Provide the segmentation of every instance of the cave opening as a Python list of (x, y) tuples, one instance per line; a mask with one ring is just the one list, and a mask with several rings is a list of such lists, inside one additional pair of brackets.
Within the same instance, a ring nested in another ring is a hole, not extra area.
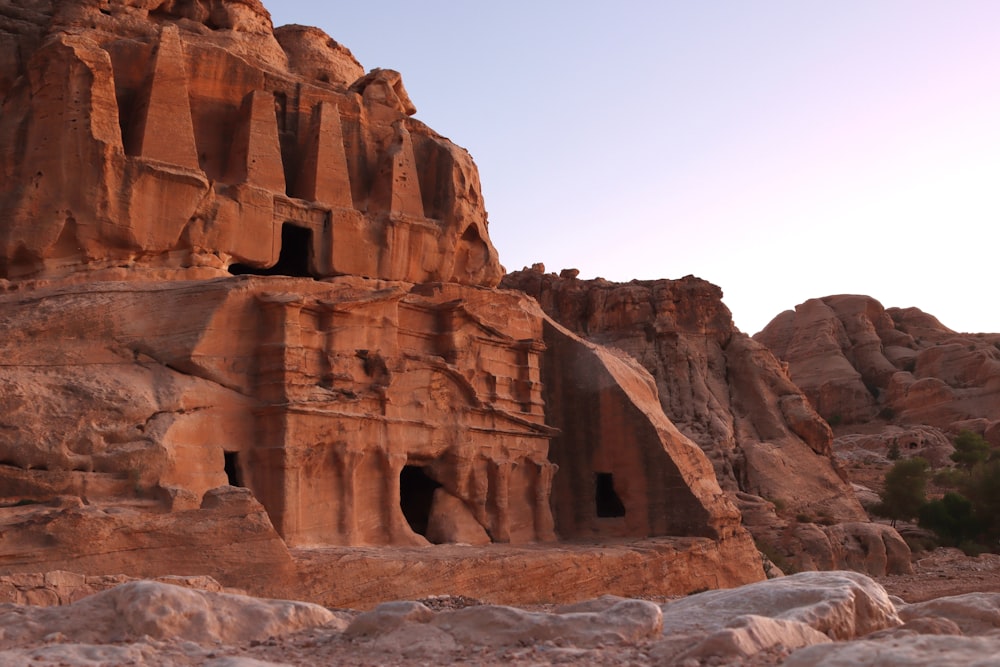
[(278, 261), (272, 267), (260, 268), (238, 263), (231, 265), (229, 269), (230, 273), (234, 275), (281, 276), (300, 277), (312, 277), (309, 266), (309, 259), (311, 255), (312, 240), (312, 230), (285, 221), (282, 226), (281, 235), (281, 244)]
[(242, 475), (239, 463), (239, 453), (234, 451), (224, 451), (224, 469), (230, 486), (239, 487), (243, 487), (242, 479)]
[(400, 474), (400, 507), (409, 525), (415, 533), (426, 536), (433, 499), (434, 491), (442, 485), (428, 476), (424, 467), (413, 465), (405, 465)]
[(607, 473), (599, 472), (595, 474), (595, 494), (596, 510), (598, 518), (616, 518), (625, 516), (625, 507), (615, 489), (613, 481), (613, 473)]

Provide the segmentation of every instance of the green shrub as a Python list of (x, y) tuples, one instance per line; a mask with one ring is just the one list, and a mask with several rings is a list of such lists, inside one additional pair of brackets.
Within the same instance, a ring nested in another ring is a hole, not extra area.
[(949, 492), (939, 499), (928, 502), (919, 510), (919, 525), (933, 531), (946, 546), (956, 546), (975, 539), (981, 530), (981, 526), (975, 515), (973, 504), (969, 499), (959, 493)]
[(972, 469), (976, 464), (986, 462), (991, 453), (991, 446), (983, 437), (969, 430), (962, 430), (954, 440), (955, 451), (951, 454), (951, 459), (959, 465), (967, 469)]
[(958, 548), (968, 556), (975, 557), (987, 552), (988, 550), (985, 546), (977, 542), (969, 540), (966, 540), (959, 544), (958, 543)]
[(958, 488), (968, 477), (968, 473), (954, 468), (946, 468), (938, 471), (934, 474), (933, 479), (934, 483), (940, 486), (948, 488)]
[(906, 520), (916, 518), (921, 507), (926, 501), (925, 492), (929, 466), (928, 462), (919, 456), (914, 458), (897, 461), (886, 475), (883, 489), (880, 494), (881, 500), (872, 510), (877, 514), (891, 520), (891, 525), (895, 526), (897, 520)]

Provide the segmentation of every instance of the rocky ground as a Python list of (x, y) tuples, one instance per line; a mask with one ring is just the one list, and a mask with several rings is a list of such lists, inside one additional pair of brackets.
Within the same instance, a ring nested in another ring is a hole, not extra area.
[(918, 554), (914, 559), (914, 573), (881, 577), (876, 580), (892, 595), (897, 596), (910, 603), (921, 602), (936, 598), (978, 592), (1000, 593), (1000, 554), (986, 554), (976, 557), (967, 557), (959, 550), (942, 548), (929, 553)]
[(455, 664), (498, 665), (586, 664), (591, 665), (897, 665), (965, 664), (992, 659), (1000, 650), (1000, 555), (969, 558), (954, 550), (939, 550), (918, 560), (915, 574), (875, 580), (854, 572), (808, 572), (727, 590), (709, 591), (671, 600), (646, 600), (606, 597), (575, 605), (520, 608), (491, 605), (468, 597), (442, 596), (415, 601), (386, 603), (368, 611), (334, 610), (307, 603), (267, 600), (227, 593), (203, 579), (127, 582), (62, 606), (0, 604), (0, 665), (86, 666), (109, 665), (208, 665), (215, 667), (334, 664), (403, 666)]

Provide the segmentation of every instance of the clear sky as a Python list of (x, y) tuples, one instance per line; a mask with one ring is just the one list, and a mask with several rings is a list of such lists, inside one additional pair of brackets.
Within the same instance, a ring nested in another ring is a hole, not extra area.
[(365, 68), (398, 69), (422, 121), (470, 151), (479, 167), (493, 240), (508, 271), (542, 261), (549, 271), (578, 267), (582, 276), (621, 281), (696, 275), (720, 286), (738, 328), (752, 335), (779, 313), (811, 298), (844, 293), (869, 294), (888, 307), (917, 306), (958, 331), (1000, 332), (997, 296), (1000, 225), (1000, 0), (676, 0), (603, 2), (515, 0), (499, 3), (378, 0), (326, 3), (298, 0), (264, 0), (276, 25), (295, 23), (318, 26), (351, 50)]

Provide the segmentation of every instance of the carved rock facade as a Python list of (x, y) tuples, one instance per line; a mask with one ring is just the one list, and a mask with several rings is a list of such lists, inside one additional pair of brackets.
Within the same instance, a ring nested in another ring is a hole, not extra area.
[(468, 154), (408, 115), (415, 113), (397, 72), (377, 70), (355, 81), (337, 80), (362, 71), (348, 51), (316, 40), (315, 30), (279, 32), (291, 55), (282, 50), (264, 10), (246, 27), (236, 18), (254, 8), (232, 3), (190, 3), (84, 2), (37, 3), (38, 11), (5, 9), (6, 24), (24, 30), (4, 35), (3, 113), (0, 117), (0, 166), (6, 186), (0, 196), (0, 276), (11, 278), (54, 278), (82, 269), (145, 266), (181, 270), (199, 267), (254, 269), (278, 266), (280, 272), (321, 277), (347, 274), (413, 282), (446, 281), (474, 285), (495, 285), (503, 273), (488, 237), (477, 172)]
[[(675, 536), (706, 538), (713, 555), (704, 562), (726, 561), (719, 586), (763, 577), (758, 554), (702, 452), (663, 415), (652, 378), (636, 364), (580, 338), (548, 318), (530, 297), (494, 289), (503, 273), (489, 239), (477, 172), (468, 154), (419, 122), (397, 72), (363, 72), (350, 53), (316, 30), (294, 26), (272, 31), (268, 15), (257, 2), (92, 1), (0, 6), (0, 151), (0, 262), (4, 365), (0, 370), (0, 480), (26, 527), (23, 504), (67, 495), (101, 507), (128, 502), (147, 512), (210, 510), (217, 486), (246, 486), (287, 545), (417, 545), (461, 541), (526, 543), (568, 538)], [(9, 557), (21, 527), (0, 538), (0, 563), (22, 571), (31, 565)], [(48, 560), (70, 569), (72, 552)], [(37, 510), (52, 524), (59, 509)]]

